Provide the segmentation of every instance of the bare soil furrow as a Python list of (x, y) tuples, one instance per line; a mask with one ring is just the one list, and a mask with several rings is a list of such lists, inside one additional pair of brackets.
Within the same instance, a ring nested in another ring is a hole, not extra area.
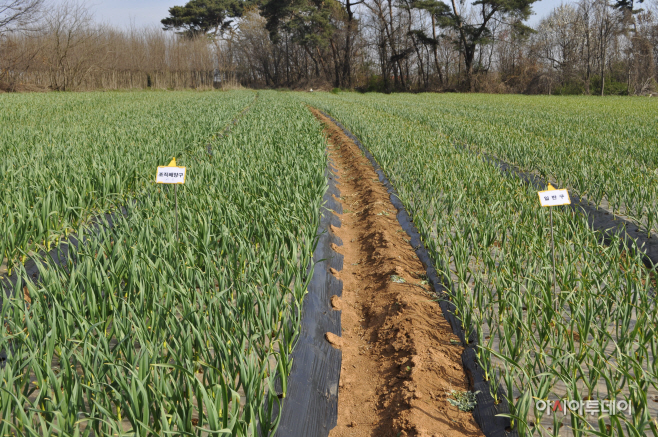
[(425, 276), (425, 268), (416, 255), (396, 217), (397, 212), (370, 163), (355, 144), (332, 122), (318, 111), (311, 109), (315, 116), (324, 124), (329, 143), (329, 152), (341, 181), (342, 226), (331, 230), (343, 240), (343, 246), (333, 248), (345, 257), (343, 271), (331, 273), (343, 281), (343, 298), (333, 297), (331, 303), (334, 310), (341, 310), (342, 336), (339, 341), (330, 337), (331, 344), (342, 349), (342, 362), (338, 400), (338, 424), (330, 433), (331, 437), (362, 436), (392, 437), (407, 436), (482, 436), (481, 432), (471, 413), (462, 411), (448, 402), (451, 390), (469, 391), (469, 383), (461, 362), (463, 348), (444, 317)]

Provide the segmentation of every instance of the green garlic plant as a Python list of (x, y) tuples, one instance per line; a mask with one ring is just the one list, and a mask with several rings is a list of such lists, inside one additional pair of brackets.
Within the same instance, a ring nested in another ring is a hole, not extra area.
[[(298, 99), (329, 113), (351, 130), (374, 155), (412, 217), (433, 260), (468, 339), (471, 333), (478, 342), (477, 359), (490, 383), (493, 399), (509, 401), (511, 422), (520, 435), (601, 435), (658, 436), (657, 405), (649, 399), (658, 393), (656, 366), (658, 311), (655, 301), (656, 275), (645, 267), (636, 248), (626, 249), (616, 237), (606, 243), (602, 234), (590, 227), (585, 217), (564, 206), (553, 209), (558, 284), (553, 285), (549, 213), (539, 205), (536, 190), (512, 173), (504, 173), (486, 156), (498, 156), (528, 170), (539, 170), (561, 184), (599, 203), (603, 200), (637, 212), (635, 217), (654, 227), (651, 209), (657, 203), (655, 123), (647, 121), (651, 104), (628, 99), (612, 99), (602, 106), (599, 99), (559, 99), (511, 96), (328, 94), (298, 95)], [(628, 401), (631, 412), (583, 414), (577, 411), (558, 416), (536, 408), (536, 401), (564, 398), (576, 401), (605, 400)], [(604, 123), (612, 113), (622, 112), (621, 122)], [(622, 153), (632, 157), (631, 165), (618, 165)]]
[[(37, 281), (31, 282), (20, 263), (16, 268), (27, 284), (27, 294), (17, 286), (11, 298), (4, 299), (1, 311), (0, 348), (8, 353), (6, 364), (0, 370), (0, 435), (131, 436), (189, 435), (263, 436), (274, 434), (279, 420), (275, 413), (287, 394), (287, 378), (292, 366), (290, 355), (299, 334), (302, 302), (307, 290), (322, 198), (327, 186), (325, 144), (321, 126), (298, 101), (276, 99), (277, 94), (264, 92), (254, 101), (253, 93), (233, 93), (109, 94), (120, 111), (122, 98), (128, 114), (136, 98), (149, 114), (148, 105), (154, 105), (164, 125), (180, 118), (200, 116), (199, 125), (176, 154), (178, 164), (187, 167), (187, 182), (178, 189), (180, 238), (175, 237), (174, 187), (154, 184), (156, 164), (167, 164), (171, 149), (148, 148), (145, 144), (169, 143), (168, 130), (155, 129), (144, 135), (143, 169), (139, 169), (140, 190), (125, 191), (117, 198), (107, 197), (95, 207), (126, 208), (126, 214), (116, 214), (114, 226), (91, 227), (80, 221), (73, 230), (84, 244), (73, 248), (64, 266), (45, 260)], [(224, 136), (210, 138), (222, 125), (211, 118), (231, 119), (227, 113), (201, 115), (203, 109), (231, 107), (235, 114), (252, 101), (250, 109)], [(57, 95), (49, 102), (54, 106), (90, 95)], [(83, 123), (101, 122), (101, 130), (111, 128), (93, 111)], [(53, 147), (63, 154), (67, 146), (56, 142)], [(210, 140), (213, 154), (208, 155), (206, 146)], [(200, 100), (192, 105), (191, 94)]]

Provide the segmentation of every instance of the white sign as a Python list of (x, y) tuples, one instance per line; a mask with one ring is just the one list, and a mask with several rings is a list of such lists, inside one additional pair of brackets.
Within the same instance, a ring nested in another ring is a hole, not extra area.
[(562, 205), (566, 205), (571, 203), (567, 189), (550, 189), (546, 191), (542, 191), (538, 192), (539, 197), (541, 206), (546, 207), (557, 206)]
[(173, 167), (168, 166), (164, 167), (157, 167), (156, 183), (165, 184), (185, 184), (186, 168), (184, 167)]

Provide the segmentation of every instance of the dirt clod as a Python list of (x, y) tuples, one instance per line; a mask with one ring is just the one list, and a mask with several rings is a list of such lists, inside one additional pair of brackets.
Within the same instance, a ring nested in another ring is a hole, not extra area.
[(331, 345), (331, 346), (337, 349), (341, 349), (343, 345), (343, 341), (342, 337), (340, 337), (332, 333), (328, 332), (324, 334), (326, 339)]
[(342, 304), (341, 300), (337, 295), (333, 295), (331, 298), (331, 305), (333, 309), (337, 310), (341, 310), (342, 308)]

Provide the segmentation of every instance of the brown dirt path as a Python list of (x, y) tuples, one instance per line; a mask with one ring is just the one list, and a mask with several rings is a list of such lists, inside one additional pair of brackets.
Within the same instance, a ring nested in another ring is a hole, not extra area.
[(310, 110), (324, 124), (329, 143), (329, 152), (338, 170), (343, 211), (341, 227), (331, 229), (343, 240), (343, 246), (333, 248), (344, 256), (344, 266), (341, 272), (332, 272), (343, 281), (342, 299), (332, 297), (333, 308), (342, 311), (342, 337), (328, 338), (331, 344), (342, 349), (342, 364), (338, 399), (338, 424), (330, 433), (330, 437), (384, 437), (415, 436), (430, 437), (483, 436), (471, 413), (461, 411), (447, 402), (447, 395), (451, 389), (468, 391), (468, 383), (461, 364), (462, 346), (449, 342), (456, 339), (424, 279), (425, 269), (408, 242), (408, 236), (401, 228), (396, 218), (396, 211), (370, 163), (356, 146), (338, 127), (316, 110)]

